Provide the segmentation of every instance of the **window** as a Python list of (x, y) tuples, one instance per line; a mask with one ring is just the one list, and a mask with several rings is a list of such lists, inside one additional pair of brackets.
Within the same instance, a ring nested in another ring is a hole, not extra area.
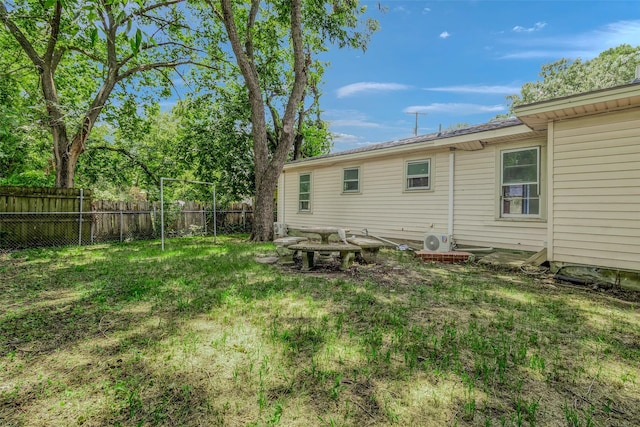
[(359, 176), (360, 168), (349, 168), (343, 170), (343, 192), (360, 192), (359, 181)]
[(299, 177), (299, 211), (310, 211), (311, 191), (311, 174), (300, 174)]
[(501, 151), (501, 216), (505, 217), (522, 216), (540, 216), (540, 147), (533, 147), (524, 149)]
[(406, 163), (406, 190), (430, 189), (430, 160), (425, 160), (411, 161)]

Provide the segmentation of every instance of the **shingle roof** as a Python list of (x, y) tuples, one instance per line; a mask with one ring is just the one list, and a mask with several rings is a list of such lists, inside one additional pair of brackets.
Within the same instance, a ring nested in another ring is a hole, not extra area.
[(402, 139), (369, 145), (359, 148), (326, 154), (325, 155), (301, 159), (289, 162), (291, 164), (307, 161), (341, 156), (350, 154), (366, 152), (419, 143), (439, 140), (464, 135), (477, 133), (516, 126), (523, 124), (521, 120), (515, 117), (496, 120), (490, 122), (465, 128), (449, 130)]

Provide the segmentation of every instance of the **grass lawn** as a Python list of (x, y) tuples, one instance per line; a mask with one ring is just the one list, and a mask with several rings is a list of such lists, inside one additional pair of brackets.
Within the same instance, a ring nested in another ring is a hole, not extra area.
[(600, 292), (550, 285), (537, 276), (487, 270), (473, 265), (446, 267), (421, 263), (405, 252), (382, 252), (380, 266), (355, 266), (348, 272), (322, 271), (304, 274), (289, 267), (256, 263), (255, 256), (273, 252), (272, 244), (249, 244), (240, 236), (219, 238), (217, 246), (209, 239), (172, 239), (163, 254), (158, 241), (95, 246), (29, 250), (0, 255), (0, 426), (202, 425), (289, 425), (540, 426), (640, 426), (640, 298), (622, 298)]

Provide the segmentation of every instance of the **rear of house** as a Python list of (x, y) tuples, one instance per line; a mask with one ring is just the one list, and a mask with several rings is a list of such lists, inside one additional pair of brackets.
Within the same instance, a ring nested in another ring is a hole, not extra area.
[(547, 131), (549, 180), (548, 185), (548, 260), (569, 265), (573, 263), (627, 270), (640, 270), (640, 83), (520, 107), (515, 113), (532, 128)]
[(536, 251), (546, 248), (549, 261), (585, 264), (613, 268), (638, 270), (640, 263), (640, 85), (635, 84), (524, 106), (516, 110), (517, 117), (463, 129), (405, 139), (288, 163), (279, 181), (278, 221), (294, 227), (324, 225), (344, 227), (359, 235), (364, 228), (371, 234), (393, 239), (422, 240), (426, 232), (451, 235), (459, 245), (479, 246)]

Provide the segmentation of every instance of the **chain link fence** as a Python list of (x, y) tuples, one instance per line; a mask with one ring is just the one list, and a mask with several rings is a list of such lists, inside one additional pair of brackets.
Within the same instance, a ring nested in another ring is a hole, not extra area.
[[(87, 245), (106, 242), (120, 242), (160, 238), (160, 210), (154, 209), (141, 211), (133, 210), (73, 212), (0, 212), (0, 250), (10, 250), (34, 247), (77, 245)], [(214, 234), (212, 210), (173, 210), (165, 220), (165, 237), (176, 237)], [(253, 211), (243, 210), (218, 210), (216, 214), (216, 226), (218, 234), (249, 233), (253, 225)]]

